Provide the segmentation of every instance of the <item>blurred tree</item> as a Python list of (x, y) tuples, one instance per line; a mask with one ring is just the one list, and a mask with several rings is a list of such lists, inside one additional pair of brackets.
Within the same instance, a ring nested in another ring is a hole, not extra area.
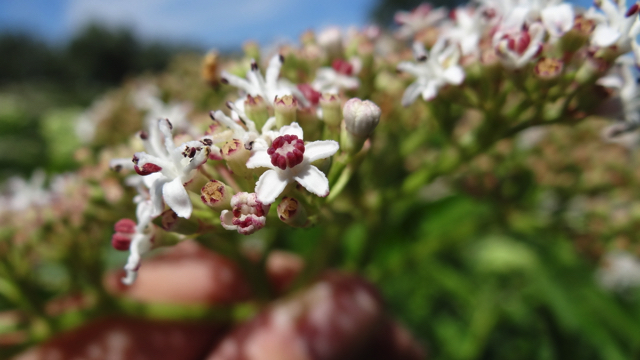
[(409, 11), (415, 8), (422, 3), (428, 3), (435, 7), (445, 6), (449, 8), (452, 8), (463, 3), (461, 0), (433, 0), (429, 1), (417, 0), (378, 0), (371, 13), (371, 17), (374, 22), (378, 24), (386, 27), (390, 26), (393, 22), (394, 15), (397, 11), (402, 10)]
[[(63, 129), (54, 134), (73, 136), (73, 131), (59, 126), (73, 120), (73, 116), (80, 108), (88, 106), (94, 98), (112, 87), (116, 87), (127, 77), (146, 72), (154, 73), (164, 71), (175, 53), (194, 49), (162, 43), (146, 43), (136, 38), (130, 29), (112, 29), (93, 24), (81, 30), (68, 43), (61, 46), (53, 46), (29, 34), (13, 33), (0, 34), (0, 123), (0, 180), (16, 173), (28, 175), (36, 168), (43, 168), (49, 171), (59, 172), (72, 169), (74, 165), (72, 160), (64, 162), (54, 161), (55, 148), (60, 140), (52, 137), (42, 138), (36, 129), (43, 129), (50, 136), (52, 127)], [(73, 149), (65, 148), (63, 153), (69, 155)], [(76, 143), (68, 139), (63, 141), (67, 145)]]

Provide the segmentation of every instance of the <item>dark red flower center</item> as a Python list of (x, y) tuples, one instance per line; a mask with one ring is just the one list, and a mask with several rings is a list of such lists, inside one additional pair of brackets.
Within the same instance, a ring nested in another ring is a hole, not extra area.
[(353, 73), (353, 66), (350, 62), (340, 59), (335, 59), (332, 63), (332, 68), (337, 72), (344, 75), (351, 76)]
[(299, 164), (303, 161), (305, 149), (304, 142), (295, 135), (290, 135), (278, 136), (272, 143), (271, 147), (267, 151), (271, 158), (271, 163), (275, 166), (285, 171), (287, 167), (291, 168)]
[(302, 92), (303, 96), (313, 105), (317, 105), (321, 96), (321, 93), (313, 89), (311, 85), (306, 83), (302, 83), (297, 85), (298, 89)]
[(529, 33), (526, 31), (522, 31), (514, 34), (505, 35), (504, 38), (507, 39), (507, 44), (509, 49), (521, 55), (525, 52), (529, 45), (531, 40)]

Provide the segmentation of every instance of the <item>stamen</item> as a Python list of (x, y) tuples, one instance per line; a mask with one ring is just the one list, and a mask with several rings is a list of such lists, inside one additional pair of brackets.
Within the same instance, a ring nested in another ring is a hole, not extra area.
[(268, 155), (270, 155), (272, 165), (284, 170), (288, 167), (291, 168), (303, 162), (304, 156), (303, 156), (305, 149), (303, 140), (299, 139), (296, 135), (291, 135), (287, 134), (287, 135), (277, 137), (272, 143), (271, 147), (267, 151)]

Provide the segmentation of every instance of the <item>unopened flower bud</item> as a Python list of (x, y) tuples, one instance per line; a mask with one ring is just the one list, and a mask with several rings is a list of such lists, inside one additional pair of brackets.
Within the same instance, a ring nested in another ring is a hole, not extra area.
[(228, 167), (236, 174), (243, 176), (249, 173), (249, 169), (247, 169), (246, 164), (247, 161), (251, 155), (250, 151), (246, 149), (243, 142), (237, 139), (232, 139), (223, 146), (221, 150), (223, 159), (226, 161)]
[(321, 96), (319, 101), (322, 111), (322, 116), (325, 123), (329, 128), (333, 128), (337, 130), (342, 120), (341, 101), (339, 96), (334, 94), (326, 93)]
[(295, 227), (304, 227), (309, 223), (308, 218), (305, 207), (296, 199), (291, 197), (284, 197), (280, 203), (277, 207), (277, 213), (280, 220), (289, 225)]
[(352, 98), (346, 102), (343, 108), (343, 114), (346, 130), (355, 137), (365, 138), (369, 137), (379, 122), (381, 114), (381, 109), (374, 103), (368, 100), (363, 100), (356, 98)]
[(219, 66), (219, 59), (218, 54), (214, 49), (205, 55), (203, 62), (201, 73), (202, 78), (210, 85), (213, 86), (218, 84), (220, 71)]
[(247, 235), (251, 234), (265, 226), (266, 222), (266, 215), (269, 213), (270, 205), (265, 205), (258, 200), (255, 193), (239, 192), (232, 197), (231, 202), (232, 211), (227, 210), (223, 210), (220, 217), (221, 225), (228, 230), (237, 230), (240, 234)]
[(537, 63), (534, 69), (535, 74), (542, 79), (547, 80), (555, 79), (562, 73), (563, 69), (563, 63), (560, 59), (548, 58), (541, 58)]
[(574, 23), (572, 29), (565, 34), (560, 40), (560, 48), (564, 53), (569, 52), (571, 53), (577, 51), (587, 43), (596, 27), (596, 23), (595, 19), (586, 18), (582, 15), (577, 15), (574, 19)]
[(279, 128), (285, 125), (289, 125), (294, 122), (296, 122), (296, 115), (297, 111), (298, 103), (297, 99), (291, 95), (287, 95), (280, 97), (276, 96), (274, 104), (274, 108), (276, 121), (276, 126)]
[(302, 83), (297, 85), (297, 87), (306, 99), (313, 105), (318, 105), (321, 95), (321, 93), (315, 90), (310, 84), (306, 83)]
[(343, 52), (342, 36), (340, 28), (336, 27), (328, 27), (320, 32), (317, 36), (317, 42), (327, 55), (328, 59), (331, 60), (344, 57)]
[(258, 95), (254, 97), (250, 95), (247, 95), (247, 98), (244, 102), (244, 109), (247, 116), (250, 119), (256, 124), (256, 129), (261, 129), (269, 118), (268, 106), (262, 97)]
[(230, 206), (230, 201), (233, 194), (233, 190), (228, 186), (220, 181), (216, 180), (211, 180), (203, 186), (201, 190), (201, 200), (207, 205), (215, 209), (221, 210)]
[(117, 250), (121, 251), (125, 251), (129, 250), (129, 249), (133, 234), (135, 234), (136, 230), (136, 225), (135, 221), (127, 218), (123, 218), (117, 222), (114, 226), (115, 233), (112, 237), (112, 247)]

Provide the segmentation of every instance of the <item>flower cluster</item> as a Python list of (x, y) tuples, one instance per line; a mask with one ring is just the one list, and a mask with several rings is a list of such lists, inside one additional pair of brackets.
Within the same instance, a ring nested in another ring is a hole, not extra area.
[[(378, 107), (367, 100), (364, 107), (348, 105), (360, 99), (352, 98), (341, 112), (344, 95), (341, 89), (357, 89), (359, 81), (349, 76), (354, 74), (353, 66), (345, 60), (335, 59), (332, 70), (321, 68), (311, 87), (297, 86), (279, 76), (285, 58), (279, 54), (272, 57), (263, 76), (256, 61), (252, 60), (245, 79), (225, 71), (221, 72), (222, 83), (238, 87), (240, 97), (235, 101), (228, 101), (229, 115), (220, 110), (210, 112), (211, 124), (203, 131), (182, 122), (182, 129), (174, 129), (171, 120), (161, 116), (162, 104), (148, 92), (139, 92), (135, 98), (137, 106), (148, 108), (147, 128), (138, 134), (145, 150), (134, 153), (132, 159), (115, 159), (111, 161), (111, 168), (134, 170), (139, 176), (128, 177), (128, 183), (136, 188), (137, 220), (123, 219), (116, 224), (112, 242), (114, 249), (130, 251), (125, 284), (132, 282), (141, 263), (141, 256), (156, 246), (156, 234), (160, 231), (182, 232), (186, 235), (202, 235), (217, 225), (244, 235), (249, 235), (265, 227), (272, 204), (282, 197), (287, 204), (296, 202), (296, 221), (273, 214), (289, 226), (310, 226), (323, 205), (312, 197), (325, 198), (329, 195), (331, 184), (327, 174), (342, 171), (353, 159), (345, 154), (332, 162), (331, 157), (339, 153), (341, 137), (349, 153), (358, 153), (382, 116)], [(312, 94), (321, 90), (330, 99), (324, 108)], [(305, 131), (323, 139), (308, 141)], [(320, 118), (309, 119), (309, 115), (322, 116), (326, 127), (323, 131)], [(211, 213), (217, 213), (216, 221), (208, 220)]]

